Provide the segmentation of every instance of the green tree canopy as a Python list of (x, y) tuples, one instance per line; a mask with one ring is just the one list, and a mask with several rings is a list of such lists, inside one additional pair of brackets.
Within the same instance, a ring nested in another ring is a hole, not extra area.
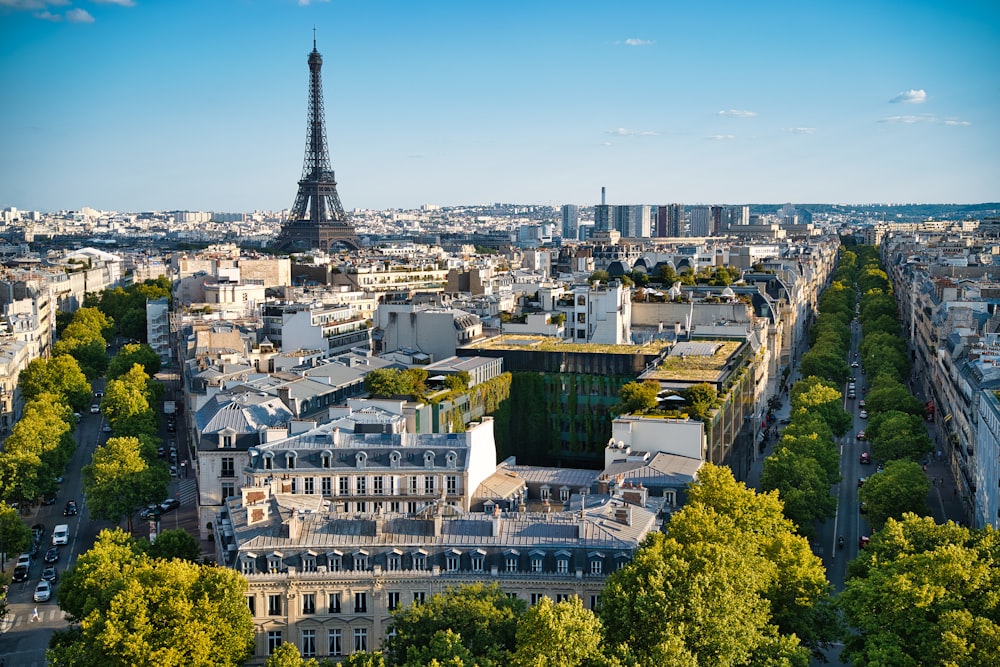
[(836, 513), (837, 499), (831, 494), (827, 473), (814, 458), (793, 452), (786, 447), (779, 447), (764, 461), (760, 482), (760, 488), (765, 491), (777, 490), (784, 505), (785, 515), (795, 523), (802, 534), (809, 536), (814, 534), (813, 521), (832, 517)]
[(933, 450), (933, 444), (926, 430), (925, 423), (921, 417), (894, 410), (875, 414), (870, 420), (868, 431), (873, 456), (878, 460), (887, 461), (898, 459), (918, 460)]
[(140, 364), (134, 364), (131, 369), (117, 378), (108, 382), (106, 386), (105, 395), (101, 403), (101, 411), (113, 427), (118, 428), (118, 422), (152, 411), (147, 392), (147, 382), (149, 378)]
[(901, 519), (907, 512), (920, 516), (928, 514), (927, 501), (930, 484), (927, 475), (917, 463), (911, 461), (895, 460), (886, 463), (882, 472), (869, 476), (858, 492), (859, 500), (865, 503), (869, 519), (874, 528), (881, 528), (888, 518)]
[(623, 385), (619, 391), (620, 403), (615, 407), (619, 414), (640, 413), (648, 411), (657, 407), (660, 387), (657, 382), (650, 380), (640, 382), (630, 382)]
[(77, 411), (81, 411), (89, 404), (91, 396), (91, 388), (76, 359), (69, 355), (60, 355), (49, 359), (39, 358), (32, 360), (19, 375), (18, 386), (25, 401), (30, 401), (43, 393), (51, 393), (61, 396)]
[(91, 514), (98, 518), (118, 522), (127, 517), (131, 528), (131, 517), (137, 510), (148, 504), (161, 501), (166, 495), (169, 475), (162, 462), (157, 461), (150, 465), (142, 455), (138, 439), (131, 437), (112, 437), (94, 452), (91, 464), (83, 466), (83, 486)]
[(160, 531), (153, 543), (146, 542), (146, 551), (151, 557), (170, 560), (175, 558), (195, 563), (201, 562), (201, 550), (199, 542), (185, 529), (168, 529)]
[(847, 621), (857, 632), (848, 635), (842, 659), (860, 667), (883, 665), (914, 667), (925, 665), (948, 665), (966, 667), (1000, 664), (1000, 561), (1000, 534), (990, 528), (972, 531), (952, 523), (936, 524), (932, 518), (906, 514), (901, 521), (890, 518), (882, 530), (873, 535), (870, 544), (849, 567), (849, 577), (837, 602)]
[(507, 665), (509, 653), (515, 649), (515, 637), (518, 617), (526, 610), (524, 600), (508, 598), (498, 585), (472, 584), (451, 589), (433, 596), (423, 604), (402, 607), (393, 613), (393, 626), (397, 634), (389, 640), (387, 651), (390, 663), (401, 664), (408, 660), (412, 651), (419, 652), (430, 645), (432, 638), (440, 631), (450, 630), (460, 636), (462, 644), (474, 658), (479, 667)]
[(79, 622), (79, 628), (55, 633), (46, 654), (48, 664), (58, 667), (102, 667), (108, 665), (155, 665), (159, 667), (220, 666), (236, 667), (252, 656), (254, 637), (253, 623), (244, 598), (249, 584), (240, 574), (227, 568), (202, 566), (181, 560), (150, 559), (127, 533), (117, 530), (101, 532), (93, 548), (79, 557), (64, 573), (59, 588), (59, 605), (68, 615)]
[(809, 413), (818, 415), (825, 421), (836, 436), (843, 436), (848, 430), (853, 422), (852, 416), (843, 409), (843, 393), (828, 380), (814, 376), (809, 376), (795, 383), (790, 395), (792, 411), (803, 409)]
[(265, 662), (264, 667), (318, 667), (319, 664), (315, 658), (303, 659), (297, 647), (291, 642), (284, 642), (274, 650)]
[(147, 376), (152, 377), (161, 369), (161, 362), (159, 356), (148, 344), (125, 344), (109, 363), (107, 373), (108, 381), (117, 378), (125, 374), (133, 368), (136, 364), (140, 365)]
[(25, 522), (21, 518), (17, 510), (4, 502), (0, 502), (0, 554), (11, 555), (27, 550), (31, 543), (31, 531)]
[(595, 661), (601, 656), (603, 637), (602, 625), (592, 611), (584, 608), (580, 599), (574, 596), (565, 601), (554, 603), (546, 596), (539, 603), (529, 608), (519, 619), (516, 634), (516, 649), (509, 664), (515, 667), (575, 667)]

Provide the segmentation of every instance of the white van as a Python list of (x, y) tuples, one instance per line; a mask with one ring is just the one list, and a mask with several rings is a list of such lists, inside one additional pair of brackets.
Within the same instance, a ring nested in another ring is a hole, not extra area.
[(69, 528), (68, 524), (59, 524), (54, 528), (51, 540), (52, 545), (56, 546), (68, 544)]

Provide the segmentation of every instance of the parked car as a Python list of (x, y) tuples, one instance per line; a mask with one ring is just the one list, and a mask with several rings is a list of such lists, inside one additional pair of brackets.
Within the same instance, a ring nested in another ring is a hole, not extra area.
[(151, 504), (140, 511), (138, 515), (141, 520), (157, 520), (161, 514), (161, 509), (159, 504)]
[(871, 457), (869, 452), (861, 452), (859, 459), (860, 464), (871, 464)]
[(48, 564), (52, 564), (59, 561), (60, 554), (59, 549), (55, 547), (50, 547), (46, 552), (43, 559), (44, 563)]
[(863, 486), (867, 478), (865, 477), (860, 477), (859, 476), (857, 485), (859, 488)]
[(44, 568), (40, 579), (53, 583), (57, 580), (57, 571), (54, 566), (51, 565)]
[(859, 413), (859, 417), (862, 419), (867, 419), (868, 417), (868, 413), (866, 410), (862, 409)]
[(34, 602), (46, 602), (50, 600), (52, 592), (52, 587), (50, 582), (41, 579), (36, 586), (33, 597)]
[(76, 516), (78, 513), (78, 508), (76, 502), (72, 500), (68, 500), (64, 508), (63, 515), (66, 516)]
[(105, 423), (102, 427), (102, 432), (106, 433), (110, 433), (112, 432), (112, 428), (109, 423)]
[(860, 408), (866, 408), (866, 403), (864, 399), (861, 399), (858, 404)]
[(857, 432), (856, 439), (859, 441), (865, 441), (866, 439), (866, 432), (863, 430)]
[(867, 547), (870, 542), (870, 538), (867, 536), (861, 536), (859, 539), (859, 548), (863, 548)]

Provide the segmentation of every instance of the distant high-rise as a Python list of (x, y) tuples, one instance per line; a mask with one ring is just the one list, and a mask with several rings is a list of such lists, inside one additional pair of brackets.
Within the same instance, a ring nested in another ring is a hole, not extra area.
[(658, 207), (657, 218), (656, 236), (663, 237), (672, 237), (676, 238), (684, 235), (684, 222), (685, 216), (684, 205), (675, 203)]
[(288, 219), (283, 225), (275, 244), (276, 249), (287, 250), (309, 250), (316, 249), (327, 251), (338, 243), (356, 249), (360, 244), (353, 226), (349, 221), (338, 196), (334, 172), (331, 167), (327, 144), (321, 74), (322, 58), (316, 47), (314, 33), (314, 47), (308, 58), (310, 74), (309, 103), (307, 122), (307, 139), (302, 176), (298, 183), (298, 192)]
[(562, 240), (578, 240), (579, 222), (579, 210), (577, 205), (570, 204), (562, 205)]
[(635, 238), (644, 238), (650, 236), (650, 207), (646, 205), (619, 205), (613, 207), (613, 228), (620, 232), (622, 237)]
[(710, 236), (711, 226), (711, 207), (707, 206), (694, 206), (689, 209), (689, 235), (693, 237), (705, 237)]

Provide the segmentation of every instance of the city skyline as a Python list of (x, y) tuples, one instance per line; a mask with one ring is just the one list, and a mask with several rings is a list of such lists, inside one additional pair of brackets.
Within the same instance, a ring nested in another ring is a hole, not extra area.
[(45, 210), (92, 208), (120, 210), (279, 210), (291, 207), (302, 165), (312, 28), (324, 59), (323, 84), (330, 155), (345, 208), (414, 208), (424, 204), (457, 205), (501, 201), (555, 205), (597, 203), (605, 185), (609, 203), (912, 202), (982, 202), (999, 200), (1000, 88), (994, 65), (1000, 52), (1000, 8), (993, 2), (850, 2), (822, 8), (781, 2), (763, 8), (722, 1), (711, 9), (632, 1), (612, 9), (597, 3), (506, 3), (502, 9), (439, 1), (417, 6), (397, 2), (358, 6), (313, 0), (150, 3), (131, 0), (0, 0), (0, 80), (9, 97), (0, 114), (6, 158), (0, 172), (0, 207)]

